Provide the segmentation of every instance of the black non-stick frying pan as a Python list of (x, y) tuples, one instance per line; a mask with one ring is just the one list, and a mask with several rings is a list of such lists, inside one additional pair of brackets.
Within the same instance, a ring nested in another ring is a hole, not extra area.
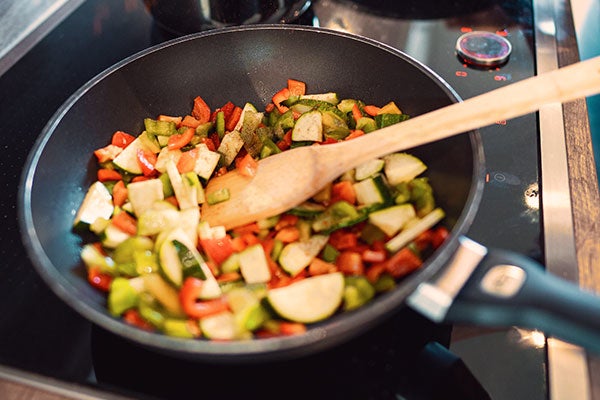
[(428, 174), (439, 204), (447, 214), (445, 223), (451, 230), (450, 237), (425, 264), (422, 269), (403, 280), (394, 291), (383, 295), (361, 309), (340, 315), (310, 327), (306, 334), (291, 337), (232, 342), (216, 342), (178, 339), (136, 329), (108, 315), (104, 296), (88, 285), (79, 254), (84, 239), (72, 230), (73, 219), (87, 189), (95, 179), (96, 163), (92, 155), (94, 149), (105, 146), (114, 130), (141, 133), (143, 118), (160, 114), (180, 115), (188, 112), (195, 96), (200, 95), (213, 107), (231, 101), (239, 104), (249, 100), (261, 108), (289, 77), (305, 81), (311, 93), (335, 91), (342, 97), (362, 98), (368, 103), (381, 104), (394, 100), (408, 114), (415, 116), (458, 101), (457, 94), (432, 71), (397, 50), (369, 39), (323, 29), (280, 25), (242, 27), (211, 31), (174, 40), (134, 55), (102, 73), (76, 92), (57, 112), (44, 129), (30, 154), (20, 188), (20, 220), (24, 242), (39, 273), (58, 296), (88, 319), (112, 332), (153, 349), (189, 358), (225, 361), (258, 360), (297, 356), (321, 350), (354, 337), (408, 304), (436, 320), (450, 319), (490, 325), (519, 325), (544, 331), (600, 352), (600, 300), (558, 279), (549, 277), (533, 261), (501, 251), (491, 251), (480, 261), (487, 250), (463, 236), (475, 215), (483, 188), (484, 156), (478, 133), (473, 132), (411, 150), (429, 166)]

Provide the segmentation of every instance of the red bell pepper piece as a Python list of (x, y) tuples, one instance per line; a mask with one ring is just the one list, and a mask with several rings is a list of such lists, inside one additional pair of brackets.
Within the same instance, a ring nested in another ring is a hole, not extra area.
[(233, 228), (233, 230), (234, 236), (238, 237), (249, 233), (252, 234), (256, 234), (260, 232), (260, 228), (256, 222), (252, 223), (250, 223), (242, 226)]
[(230, 101), (223, 105), (222, 107), (218, 108), (213, 112), (211, 117), (211, 121), (214, 122), (216, 121), (216, 117), (218, 112), (223, 112), (225, 121), (227, 122), (230, 119), (233, 112), (235, 108), (235, 105)]
[(249, 246), (260, 243), (260, 239), (258, 238), (256, 234), (250, 233), (249, 232), (244, 234), (241, 237), (244, 242), (247, 246)]
[(221, 140), (220, 142), (219, 134), (216, 132), (215, 132), (210, 135), (210, 140), (212, 140), (214, 144), (214, 146), (217, 150), (219, 148), (220, 144)]
[(360, 109), (357, 103), (354, 103), (352, 109), (352, 115), (356, 122), (358, 122), (359, 119), (363, 117), (362, 111)]
[(183, 133), (179, 134), (174, 134), (169, 137), (167, 146), (169, 150), (175, 150), (180, 149), (190, 143), (195, 133), (195, 129), (188, 127)]
[(366, 271), (365, 275), (366, 277), (369, 281), (370, 282), (374, 284), (385, 271), (386, 273), (386, 268), (385, 263), (381, 262), (383, 263), (377, 263), (370, 266)]
[(236, 272), (227, 272), (229, 273), (224, 273), (220, 275), (216, 278), (218, 283), (232, 282), (237, 281), (242, 279), (242, 277), (240, 273)]
[(123, 180), (119, 180), (113, 187), (112, 193), (113, 199), (113, 204), (118, 207), (122, 206), (126, 201), (128, 197), (128, 192)]
[(422, 261), (417, 255), (407, 248), (403, 248), (391, 257), (385, 262), (385, 267), (387, 272), (395, 278), (399, 278), (417, 269), (422, 265)]
[(280, 104), (284, 101), (287, 100), (290, 96), (290, 91), (287, 87), (282, 89), (273, 95), (272, 100), (273, 104), (277, 107), (280, 113), (285, 113), (289, 108), (284, 105)]
[(170, 197), (166, 197), (164, 200), (168, 202), (174, 206), (178, 208), (179, 206), (178, 202), (175, 196), (168, 196)]
[(141, 149), (137, 149), (137, 160), (142, 170), (143, 176), (150, 177), (156, 175), (158, 171), (156, 170), (155, 166), (157, 159), (157, 155), (149, 151), (145, 151)]
[(431, 244), (432, 238), (432, 231), (433, 230), (429, 229), (420, 233), (413, 241), (415, 243), (416, 247), (419, 251), (423, 251), (427, 249)]
[(176, 127), (180, 125), (182, 121), (182, 117), (178, 116), (178, 117), (169, 116), (165, 115), (159, 115), (157, 119), (157, 120), (162, 121), (166, 121), (175, 123)]
[(112, 137), (111, 144), (118, 147), (123, 148), (127, 147), (129, 144), (135, 140), (135, 137), (122, 131), (116, 131), (113, 135)]
[(365, 132), (362, 130), (355, 129), (357, 130), (351, 130), (350, 134), (343, 139), (345, 140), (349, 140), (365, 135)]
[(202, 280), (192, 277), (188, 277), (184, 282), (179, 293), (180, 302), (184, 312), (191, 318), (201, 318), (228, 310), (228, 304), (225, 297), (204, 301), (198, 301), (198, 297), (204, 283)]
[(226, 119), (226, 122), (225, 127), (227, 131), (232, 131), (238, 123), (242, 113), (243, 109), (237, 106), (233, 109), (233, 110), (229, 119)]
[(125, 211), (123, 211), (113, 216), (111, 220), (113, 225), (122, 231), (133, 236), (137, 233), (137, 224), (135, 219)]
[(432, 231), (431, 238), (431, 243), (434, 249), (439, 247), (446, 240), (449, 235), (449, 230), (445, 227), (441, 226), (436, 229)]
[(201, 123), (200, 121), (190, 115), (186, 115), (182, 121), (181, 122), (181, 126), (185, 126), (191, 128), (197, 128)]
[(108, 145), (98, 149), (93, 152), (99, 162), (102, 163), (113, 160), (117, 156), (120, 154), (123, 148), (113, 145)]
[(363, 261), (360, 253), (351, 251), (343, 251), (337, 256), (335, 263), (338, 268), (342, 272), (346, 275), (362, 275), (365, 273), (365, 269)]
[(319, 258), (314, 258), (309, 265), (308, 271), (311, 276), (321, 275), (336, 272), (338, 269), (336, 265), (332, 263), (327, 262)]
[(285, 228), (290, 226), (294, 226), (298, 223), (299, 219), (299, 217), (295, 215), (291, 214), (283, 214), (277, 222), (275, 226), (275, 230), (278, 231)]
[(111, 169), (102, 168), (97, 171), (97, 177), (100, 182), (113, 181), (117, 181), (122, 179), (122, 176), (118, 171)]
[(321, 145), (334, 144), (339, 142), (339, 140), (331, 137), (326, 137), (325, 140), (319, 143)]
[(283, 336), (287, 336), (301, 334), (305, 333), (307, 329), (306, 325), (302, 323), (285, 321), (271, 321), (271, 323), (266, 327), (257, 331), (255, 335), (259, 338), (265, 338)]
[(290, 148), (292, 143), (291, 134), (292, 136), (292, 131), (291, 129), (286, 132), (281, 140), (277, 142), (277, 145), (280, 150), (284, 151)]
[(302, 271), (295, 276), (291, 277), (280, 269), (274, 275), (272, 272), (272, 279), (268, 282), (267, 287), (270, 289), (288, 286), (304, 279), (308, 276), (306, 270)]
[(417, 247), (420, 251), (423, 251), (430, 247), (434, 249), (438, 248), (447, 238), (449, 234), (448, 229), (445, 227), (441, 226), (435, 229), (430, 229), (423, 232), (417, 236), (414, 240)]
[(305, 333), (307, 329), (305, 325), (301, 323), (282, 321), (279, 325), (279, 330), (282, 335), (295, 335)]
[(306, 85), (304, 82), (292, 79), (288, 79), (287, 82), (287, 87), (289, 91), (290, 95), (299, 96), (304, 95), (306, 92)]
[(356, 204), (356, 193), (354, 188), (352, 182), (348, 181), (342, 181), (332, 185), (331, 200), (331, 204), (332, 204), (338, 201), (346, 201), (351, 204)]
[(376, 106), (372, 105), (365, 105), (364, 107), (363, 105), (363, 110), (370, 116), (375, 116), (379, 114), (380, 108)]
[(230, 235), (225, 235), (224, 237), (216, 239), (200, 239), (200, 244), (206, 255), (217, 264), (219, 265), (229, 257), (233, 253), (233, 249), (232, 240)]
[(87, 274), (88, 281), (92, 286), (102, 291), (107, 292), (109, 291), (110, 287), (113, 277), (107, 274), (100, 272), (100, 269), (96, 267), (90, 267), (88, 270), (88, 276)]
[(242, 237), (239, 236), (231, 238), (231, 243), (233, 251), (234, 252), (240, 252), (244, 250), (247, 246), (246, 242), (244, 241)]
[(198, 150), (195, 148), (188, 151), (183, 152), (178, 160), (177, 164), (177, 168), (180, 173), (184, 173), (193, 171), (195, 167), (198, 156)]
[(275, 239), (282, 241), (284, 243), (290, 243), (299, 240), (300, 237), (300, 233), (299, 229), (295, 226), (289, 226), (279, 230), (275, 236)]
[(148, 322), (142, 318), (138, 310), (134, 309), (129, 309), (124, 312), (123, 317), (124, 321), (131, 325), (147, 331), (155, 331), (154, 327)]
[(363, 261), (371, 263), (379, 263), (385, 261), (387, 257), (387, 252), (384, 250), (380, 250), (366, 249), (361, 254)]
[(236, 169), (242, 176), (251, 177), (255, 176), (258, 167), (258, 163), (250, 154), (246, 154), (243, 158), (236, 158)]
[(225, 120), (227, 120), (231, 117), (233, 112), (235, 108), (235, 105), (230, 101), (221, 107), (219, 111), (223, 111), (224, 113)]
[(201, 123), (205, 123), (210, 121), (211, 113), (210, 108), (203, 99), (199, 95), (194, 99), (194, 103), (192, 111), (192, 116)]
[(201, 143), (203, 143), (207, 146), (209, 150), (214, 151), (216, 151), (216, 148), (214, 142), (209, 138), (202, 138), (201, 141)]

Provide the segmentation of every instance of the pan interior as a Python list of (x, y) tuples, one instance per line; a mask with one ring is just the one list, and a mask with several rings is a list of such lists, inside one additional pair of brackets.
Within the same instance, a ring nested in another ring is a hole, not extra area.
[[(79, 91), (62, 107), (48, 124), (32, 151), (23, 179), (21, 202), (23, 236), (38, 271), (59, 296), (86, 317), (112, 331), (152, 346), (195, 354), (250, 354), (276, 348), (290, 348), (330, 338), (332, 343), (359, 329), (351, 316), (320, 325), (318, 335), (282, 340), (269, 348), (251, 343), (212, 347), (208, 342), (198, 341), (182, 344), (169, 338), (137, 331), (111, 318), (105, 310), (105, 297), (86, 283), (79, 253), (83, 241), (90, 239), (72, 230), (72, 221), (87, 189), (95, 179), (96, 163), (92, 152), (108, 143), (113, 132), (121, 130), (137, 135), (143, 130), (143, 118), (161, 115), (185, 115), (191, 108), (194, 96), (201, 95), (213, 109), (230, 101), (239, 105), (248, 100), (261, 109), (270, 101), (270, 97), (291, 78), (305, 81), (309, 93), (338, 92), (340, 98), (358, 98), (373, 104), (383, 104), (394, 100), (406, 114), (415, 116), (452, 103), (455, 99), (453, 92), (431, 72), (411, 59), (390, 48), (366, 39), (319, 29), (265, 26), (261, 27), (226, 29), (185, 37), (138, 54), (98, 76)], [(471, 200), (475, 160), (471, 135), (462, 135), (413, 150), (429, 165), (428, 175), (434, 188), (439, 205), (445, 209), (450, 228), (465, 221), (464, 210)], [(381, 311), (364, 311), (359, 318), (372, 320), (400, 305), (403, 299), (414, 287), (415, 283), (399, 290), (392, 302)]]

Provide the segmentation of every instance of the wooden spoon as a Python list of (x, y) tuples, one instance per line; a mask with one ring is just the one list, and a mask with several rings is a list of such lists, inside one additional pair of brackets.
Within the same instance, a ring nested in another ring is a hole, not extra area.
[(524, 80), (376, 131), (352, 140), (324, 146), (308, 146), (286, 151), (266, 158), (259, 162), (256, 175), (250, 178), (233, 171), (210, 181), (206, 189), (207, 195), (224, 187), (230, 190), (230, 199), (210, 206), (205, 204), (202, 209), (202, 219), (208, 221), (211, 226), (223, 225), (228, 229), (282, 213), (310, 198), (326, 185), (347, 171), (366, 161), (394, 152), (404, 150), (492, 124), (498, 121), (517, 117), (539, 110), (544, 104), (570, 101), (600, 92), (600, 56), (592, 59)]

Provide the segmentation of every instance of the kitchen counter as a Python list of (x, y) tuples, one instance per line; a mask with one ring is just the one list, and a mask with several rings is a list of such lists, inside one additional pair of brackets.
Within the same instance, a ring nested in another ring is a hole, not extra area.
[[(578, 265), (580, 286), (600, 294), (600, 223), (600, 199), (598, 187), (598, 177), (595, 165), (586, 102), (582, 99), (563, 105), (563, 110), (569, 179), (573, 217), (573, 229)], [(565, 66), (576, 62), (580, 59), (569, 1), (560, 1), (556, 14), (558, 57), (559, 66)], [(591, 399), (600, 399), (600, 355), (588, 356), (588, 363), (590, 382)]]
[[(563, 117), (565, 133), (569, 188), (571, 193), (571, 202), (573, 222), (573, 231), (578, 269), (576, 278), (581, 286), (600, 293), (600, 269), (597, 265), (600, 258), (600, 227), (596, 221), (600, 221), (600, 196), (598, 190), (598, 180), (594, 162), (586, 104), (585, 100), (580, 100), (563, 105)], [(0, 75), (21, 58), (40, 39), (72, 11), (84, 1), (78, 0), (22, 2), (16, 0), (11, 0), (0, 5), (0, 26), (7, 34), (0, 34), (0, 38), (11, 39), (0, 43)], [(42, 399), (101, 398), (109, 395), (87, 388), (83, 388), (52, 379), (7, 368), (0, 368), (0, 392), (8, 395), (7, 399)], [(566, 1), (556, 1), (557, 7), (555, 11), (556, 41), (558, 53), (558, 66), (565, 66), (578, 61), (579, 57), (571, 14), (570, 3)], [(600, 400), (600, 356), (587, 356), (587, 364), (590, 380), (590, 399)], [(21, 13), (21, 25), (5, 22), (16, 12)], [(23, 3), (30, 3), (39, 7), (29, 8)], [(22, 32), (20, 36), (13, 32)]]

